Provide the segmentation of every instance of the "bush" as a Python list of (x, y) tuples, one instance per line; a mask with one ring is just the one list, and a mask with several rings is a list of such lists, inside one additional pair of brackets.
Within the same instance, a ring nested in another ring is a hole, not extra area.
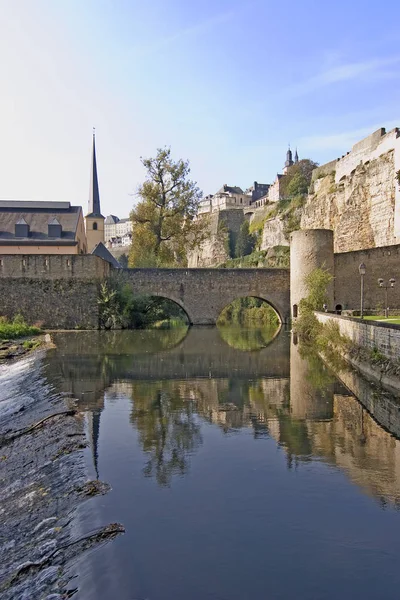
[(6, 317), (0, 317), (0, 339), (12, 339), (34, 335), (41, 333), (41, 329), (35, 326), (31, 326), (26, 323), (24, 319), (21, 315), (16, 315), (12, 321), (8, 321)]

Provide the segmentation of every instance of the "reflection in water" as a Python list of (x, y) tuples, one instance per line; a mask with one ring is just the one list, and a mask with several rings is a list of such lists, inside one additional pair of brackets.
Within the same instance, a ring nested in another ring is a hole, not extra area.
[(141, 445), (147, 456), (147, 461), (143, 470), (144, 474), (149, 477), (155, 476), (160, 486), (169, 484), (173, 475), (184, 475), (187, 469), (189, 457), (201, 443), (202, 439), (192, 402), (181, 396), (180, 390), (169, 382), (167, 388), (153, 382), (149, 384), (132, 383), (132, 394), (133, 406), (131, 416), (131, 421), (137, 429)]
[[(343, 469), (351, 479), (371, 494), (397, 504), (400, 497), (399, 443), (391, 434), (380, 427), (362, 406), (317, 357), (303, 357), (298, 345), (290, 344), (290, 372), (288, 359), (289, 337), (282, 331), (271, 345), (255, 355), (232, 349), (232, 345), (241, 349), (271, 342), (268, 330), (191, 329), (186, 337), (181, 330), (68, 333), (56, 336), (57, 348), (48, 355), (47, 373), (59, 391), (70, 392), (81, 401), (81, 405), (87, 412), (94, 468), (98, 477), (98, 444), (101, 413), (104, 409), (104, 398), (117, 398), (121, 393), (132, 400), (131, 421), (138, 432), (140, 444), (147, 458), (142, 471), (149, 477), (154, 476), (160, 485), (169, 484), (174, 475), (182, 475), (187, 472), (191, 456), (202, 443), (201, 419), (216, 425), (225, 433), (232, 433), (242, 428), (252, 428), (255, 437), (271, 437), (285, 450), (288, 467), (319, 458)], [(361, 397), (376, 419), (391, 413), (390, 423), (382, 424), (400, 438), (400, 420), (398, 408), (388, 409), (393, 401), (380, 394), (379, 401), (385, 405), (384, 411), (374, 410), (381, 405), (366, 399), (374, 398), (374, 392), (352, 372), (342, 376), (352, 379), (345, 382)], [(170, 377), (159, 381), (160, 373)], [(231, 343), (230, 349), (223, 341)], [(363, 424), (360, 433), (360, 418)]]
[(82, 523), (122, 521), (127, 535), (79, 563), (79, 590), (85, 600), (97, 600), (142, 598), (184, 600), (263, 598), (295, 598), (396, 598), (400, 579), (397, 567), (400, 540), (396, 529), (400, 494), (400, 410), (393, 398), (375, 392), (352, 371), (340, 373), (347, 389), (316, 359), (303, 356), (284, 330), (266, 346), (251, 352), (243, 352), (243, 348), (267, 343), (268, 333), (255, 331), (244, 333), (192, 328), (183, 339), (173, 331), (72, 333), (55, 336), (56, 348), (46, 354), (46, 376), (56, 391), (72, 393), (86, 412), (95, 474), (112, 485), (112, 493), (90, 501), (89, 516), (81, 515)]
[(279, 332), (279, 326), (278, 328), (272, 325), (263, 329), (255, 328), (247, 328), (236, 325), (237, 326), (221, 326), (217, 328), (223, 340), (230, 346), (238, 350), (249, 351), (258, 350), (265, 347), (276, 337)]

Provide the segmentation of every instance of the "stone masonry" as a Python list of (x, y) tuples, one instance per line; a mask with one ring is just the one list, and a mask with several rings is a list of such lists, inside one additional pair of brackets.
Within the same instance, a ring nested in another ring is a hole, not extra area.
[(85, 328), (98, 328), (98, 298), (100, 282), (109, 276), (110, 265), (98, 257), (90, 255), (2, 255), (0, 259), (0, 315), (11, 318), (20, 313), (28, 323), (37, 323), (46, 328), (62, 329)]
[(117, 283), (130, 285), (136, 295), (153, 295), (165, 297), (171, 299), (183, 308), (188, 316), (190, 323), (194, 325), (215, 325), (219, 315), (223, 308), (239, 297), (252, 296), (263, 299), (270, 303), (277, 312), (283, 322), (287, 322), (290, 313), (289, 304), (289, 269), (122, 269), (114, 272), (113, 277)]
[(372, 350), (376, 349), (390, 359), (397, 361), (400, 355), (400, 327), (386, 323), (362, 321), (359, 319), (345, 317), (341, 317), (324, 313), (317, 313), (318, 320), (324, 324), (333, 321), (338, 324), (341, 334), (347, 336), (357, 345)]

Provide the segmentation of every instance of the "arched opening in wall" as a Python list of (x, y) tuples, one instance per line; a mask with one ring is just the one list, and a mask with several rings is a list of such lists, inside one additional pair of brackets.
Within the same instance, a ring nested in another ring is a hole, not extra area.
[(231, 346), (244, 351), (258, 350), (268, 345), (276, 336), (279, 332), (281, 325), (281, 319), (277, 311), (265, 300), (258, 297), (250, 296), (236, 299), (225, 307), (221, 312), (217, 321), (217, 325), (221, 336), (225, 342)]
[(341, 304), (336, 304), (335, 309), (336, 314), (337, 314), (341, 315), (343, 308)]
[(294, 304), (292, 308), (292, 314), (293, 318), (297, 318), (298, 316), (298, 305), (296, 304)]
[(93, 225), (93, 230), (97, 230), (98, 228), (97, 222), (94, 222)]
[(118, 287), (115, 295), (110, 302), (110, 293), (106, 294), (104, 299), (100, 295), (100, 314), (105, 316), (100, 318), (101, 324), (104, 328), (129, 329), (183, 330), (185, 334), (190, 323), (189, 317), (185, 310), (176, 302), (168, 298), (159, 296), (143, 295), (135, 295), (130, 285)]

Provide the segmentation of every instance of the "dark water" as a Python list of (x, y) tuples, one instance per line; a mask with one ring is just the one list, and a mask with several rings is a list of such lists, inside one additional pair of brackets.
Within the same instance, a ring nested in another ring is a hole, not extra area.
[[(400, 444), (400, 413), (394, 399), (377, 393), (351, 372), (345, 376), (349, 392), (319, 361), (303, 359), (287, 333), (281, 332), (274, 340), (268, 332), (192, 328), (186, 337), (182, 331), (59, 334), (56, 339), (57, 348), (46, 355), (46, 377), (57, 390), (75, 394), (86, 413), (91, 446), (87, 453), (92, 474), (113, 485), (110, 494), (91, 500), (81, 508), (75, 524), (77, 533), (111, 522), (123, 522), (127, 534), (89, 554), (76, 567), (77, 598), (95, 600), (190, 600), (400, 598)], [(359, 396), (368, 410), (354, 396)]]

